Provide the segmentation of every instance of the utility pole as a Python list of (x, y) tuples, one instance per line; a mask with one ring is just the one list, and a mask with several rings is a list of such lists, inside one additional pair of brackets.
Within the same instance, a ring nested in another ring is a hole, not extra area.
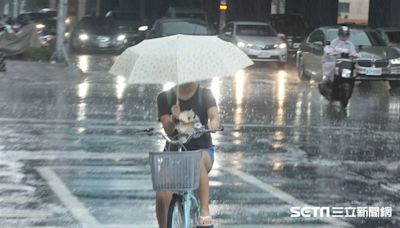
[(19, 12), (19, 0), (13, 0), (13, 11), (12, 13), (14, 18), (16, 18), (18, 16)]
[(57, 1), (55, 0), (49, 0), (49, 8), (52, 9), (56, 9), (57, 5)]
[(85, 17), (86, 12), (87, 0), (79, 0), (78, 5), (78, 10), (77, 19), (80, 20), (84, 15)]
[(221, 33), (224, 26), (225, 26), (226, 22), (226, 13), (228, 9), (227, 1), (229, 0), (220, 0), (219, 11), (220, 11), (219, 28), (219, 33)]
[(100, 14), (100, 4), (101, 4), (100, 0), (96, 0), (96, 16), (99, 16)]
[(65, 35), (66, 27), (65, 23), (68, 5), (68, 0), (59, 0), (58, 10), (57, 21), (57, 25), (56, 54), (55, 52), (57, 61), (66, 61), (67, 59), (65, 48)]
[(0, 18), (3, 18), (4, 17), (4, 13), (6, 2), (4, 1), (0, 1)]
[(145, 0), (141, 0), (140, 3), (140, 16), (142, 21), (144, 21), (146, 17), (146, 2)]

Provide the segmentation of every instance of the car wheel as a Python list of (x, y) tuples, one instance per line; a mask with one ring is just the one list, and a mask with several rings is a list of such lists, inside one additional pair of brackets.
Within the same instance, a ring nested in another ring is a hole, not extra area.
[(389, 81), (389, 86), (390, 84), (391, 89), (400, 89), (400, 81)]
[(298, 67), (297, 71), (298, 69), (298, 75), (300, 80), (303, 81), (309, 81), (311, 79), (310, 75), (308, 75), (305, 69), (305, 66), (302, 60), (302, 58), (300, 58)]

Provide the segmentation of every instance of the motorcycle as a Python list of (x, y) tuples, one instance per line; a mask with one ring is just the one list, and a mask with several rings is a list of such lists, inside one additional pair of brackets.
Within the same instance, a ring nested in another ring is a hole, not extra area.
[(355, 82), (357, 75), (355, 71), (355, 57), (351, 56), (347, 53), (343, 53), (337, 54), (336, 52), (335, 56), (337, 56), (335, 68), (332, 73), (334, 74), (333, 81), (328, 79), (327, 78), (318, 84), (319, 91), (321, 95), (325, 97), (329, 102), (339, 101), (344, 110), (347, 106), (349, 101), (352, 95)]

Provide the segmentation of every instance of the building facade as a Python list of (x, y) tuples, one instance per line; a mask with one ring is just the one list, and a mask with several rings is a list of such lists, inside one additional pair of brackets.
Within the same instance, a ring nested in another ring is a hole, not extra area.
[(369, 8), (369, 6), (370, 2), (366, 0), (339, 0), (338, 7), (338, 23), (349, 23), (364, 24), (368, 24)]

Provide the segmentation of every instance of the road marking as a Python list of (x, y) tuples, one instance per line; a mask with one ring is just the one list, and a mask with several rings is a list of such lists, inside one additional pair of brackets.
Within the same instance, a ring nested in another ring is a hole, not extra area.
[(400, 183), (395, 184), (391, 184), (389, 183), (387, 184), (383, 184), (379, 185), (382, 186), (380, 187), (388, 191), (395, 192), (395, 193), (399, 193), (400, 191)]
[(17, 218), (21, 219), (22, 218), (34, 218), (38, 219), (39, 218), (43, 218), (50, 217), (52, 213), (52, 212), (40, 210), (26, 210), (22, 209), (12, 210), (4, 209), (0, 209), (0, 218), (13, 218), (13, 219)]
[[(238, 170), (231, 168), (223, 167), (219, 168), (229, 173), (238, 177), (244, 181), (261, 189), (286, 202), (291, 205), (295, 206), (306, 207), (314, 207), (306, 203), (281, 190), (278, 189), (258, 179), (254, 176)], [(338, 219), (330, 217), (321, 217), (320, 220), (328, 223), (333, 225), (337, 227), (354, 227), (348, 223)]]
[(39, 173), (47, 182), (50, 187), (53, 191), (77, 220), (86, 227), (87, 226), (99, 227), (100, 223), (96, 220), (83, 204), (70, 192), (68, 188), (52, 169), (48, 167), (41, 167), (37, 169)]

